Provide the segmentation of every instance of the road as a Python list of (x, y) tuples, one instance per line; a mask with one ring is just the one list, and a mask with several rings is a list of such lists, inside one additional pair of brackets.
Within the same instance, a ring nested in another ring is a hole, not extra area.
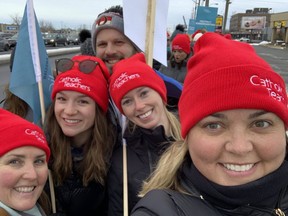
[(288, 87), (288, 49), (278, 49), (269, 47), (259, 46), (254, 46), (255, 49), (258, 55), (268, 62), (275, 72), (279, 73), (284, 79), (287, 87)]

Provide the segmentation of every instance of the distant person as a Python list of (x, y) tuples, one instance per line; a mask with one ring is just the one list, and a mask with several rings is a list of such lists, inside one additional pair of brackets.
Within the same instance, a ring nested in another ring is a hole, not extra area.
[(179, 215), (216, 216), (251, 216), (288, 215), (288, 184), (287, 137), (286, 133), (288, 125), (287, 92), (283, 78), (272, 69), (270, 65), (257, 55), (253, 47), (247, 44), (227, 39), (217, 33), (207, 32), (200, 37), (195, 44), (195, 53), (188, 63), (188, 72), (179, 104), (179, 111), (183, 141), (173, 143), (169, 149), (161, 157), (155, 172), (143, 186), (141, 196), (146, 195), (137, 203), (131, 216), (175, 216)]
[(38, 126), (14, 114), (3, 109), (0, 109), (0, 117), (1, 121), (0, 128), (0, 134), (1, 138), (0, 147), (0, 215), (15, 216), (26, 215), (45, 216), (49, 214), (50, 210), (49, 199), (43, 191), (45, 185), (48, 177), (48, 162), (50, 155), (50, 151), (43, 132)]
[[(120, 112), (126, 116), (127, 120), (127, 124), (124, 135), (127, 145), (127, 161), (128, 183), (128, 201), (129, 213), (139, 200), (138, 194), (141, 188), (142, 183), (153, 171), (160, 156), (168, 147), (172, 141), (181, 139), (179, 122), (175, 116), (167, 110), (166, 105), (167, 102), (166, 89), (164, 82), (151, 67), (146, 64), (144, 53), (138, 53), (129, 58), (123, 60), (114, 65), (109, 85), (110, 93), (112, 98)], [(108, 216), (123, 216), (123, 148), (118, 144), (112, 155), (111, 164), (108, 175), (108, 180), (107, 184), (108, 190)]]
[(115, 132), (111, 127), (110, 120), (107, 115), (108, 101), (108, 87), (106, 75), (110, 74), (101, 59), (95, 57), (82, 55), (78, 55), (70, 59), (58, 59), (56, 62), (56, 70), (57, 74), (52, 91), (52, 104), (47, 113), (45, 121), (45, 130), (51, 150), (51, 159), (49, 165), (52, 173), (55, 186), (56, 209), (57, 213), (72, 216), (86, 215), (85, 216), (105, 215), (106, 176), (114, 143)]
[(95, 56), (95, 54), (92, 46), (91, 33), (89, 30), (85, 29), (84, 29), (79, 32), (80, 49), (81, 54), (84, 55)]
[[(23, 100), (11, 92), (9, 88), (9, 82), (4, 88), (5, 97), (4, 98), (0, 103), (1, 104), (3, 104), (3, 108), (13, 113), (18, 115), (23, 118), (27, 119), (28, 121), (33, 122), (33, 112), (29, 105)], [(17, 45), (15, 45), (15, 46), (12, 50), (10, 57), (10, 72), (12, 72), (13, 68), (14, 58)]]
[(187, 67), (186, 69), (188, 59), (191, 55), (190, 40), (189, 36), (186, 34), (177, 34), (175, 38), (173, 40), (171, 45), (172, 49), (172, 54), (168, 62), (167, 61), (167, 66), (161, 65), (159, 71), (168, 76), (172, 78), (173, 78), (181, 83), (183, 83), (185, 79), (187, 72)]
[(177, 34), (185, 34), (185, 26), (182, 24), (178, 24), (175, 29), (172, 33), (170, 37), (170, 41), (174, 41), (173, 40)]

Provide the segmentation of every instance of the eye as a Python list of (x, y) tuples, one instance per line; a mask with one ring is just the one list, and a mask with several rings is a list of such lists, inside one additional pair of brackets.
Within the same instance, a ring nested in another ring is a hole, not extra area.
[(142, 92), (141, 90), (140, 97), (144, 97), (148, 95), (149, 91), (147, 90), (143, 90)]
[(124, 99), (121, 101), (121, 105), (124, 106), (126, 105), (127, 107), (130, 103), (131, 105), (132, 100), (130, 99)]
[(12, 166), (19, 166), (24, 163), (19, 159), (12, 159), (10, 160), (9, 160), (8, 164)]
[(125, 41), (121, 40), (117, 40), (116, 42), (115, 40), (115, 44), (119, 46), (123, 45), (124, 43), (125, 45)]
[(253, 124), (255, 127), (260, 128), (266, 128), (270, 126), (271, 125), (273, 125), (269, 122), (264, 120), (258, 120), (259, 121), (255, 121)]
[(39, 158), (41, 159), (37, 159), (33, 162), (38, 166), (46, 165), (46, 161), (45, 158)]
[(206, 128), (212, 130), (214, 130), (222, 128), (222, 126), (218, 123), (214, 122), (212, 123), (208, 123), (204, 125), (205, 127)]
[(103, 47), (107, 46), (107, 43), (103, 42), (99, 42), (98, 44), (97, 42), (97, 47), (103, 48)]
[(79, 100), (78, 103), (80, 104), (84, 104), (82, 105), (87, 104), (88, 104), (90, 103), (86, 100)]
[(59, 101), (63, 101), (63, 102), (67, 100), (62, 96), (59, 96), (55, 98), (57, 99), (55, 100)]

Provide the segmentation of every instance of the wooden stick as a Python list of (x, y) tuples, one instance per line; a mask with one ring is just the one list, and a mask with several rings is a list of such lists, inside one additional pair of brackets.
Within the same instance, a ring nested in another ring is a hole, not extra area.
[(153, 56), (154, 38), (155, 21), (156, 7), (156, 0), (148, 0), (148, 4), (146, 22), (146, 33), (145, 50), (146, 60), (148, 65), (152, 67), (153, 65)]

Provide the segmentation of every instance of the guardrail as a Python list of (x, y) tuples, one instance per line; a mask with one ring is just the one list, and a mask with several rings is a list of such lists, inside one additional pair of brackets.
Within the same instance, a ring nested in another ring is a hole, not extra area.
[[(65, 54), (71, 53), (75, 53), (80, 52), (80, 47), (74, 47), (72, 48), (65, 48), (55, 49), (51, 49), (47, 50), (47, 53), (49, 57), (54, 56)], [(12, 54), (3, 54), (5, 55), (0, 55), (0, 65), (2, 64), (6, 64), (10, 62), (10, 55)]]

